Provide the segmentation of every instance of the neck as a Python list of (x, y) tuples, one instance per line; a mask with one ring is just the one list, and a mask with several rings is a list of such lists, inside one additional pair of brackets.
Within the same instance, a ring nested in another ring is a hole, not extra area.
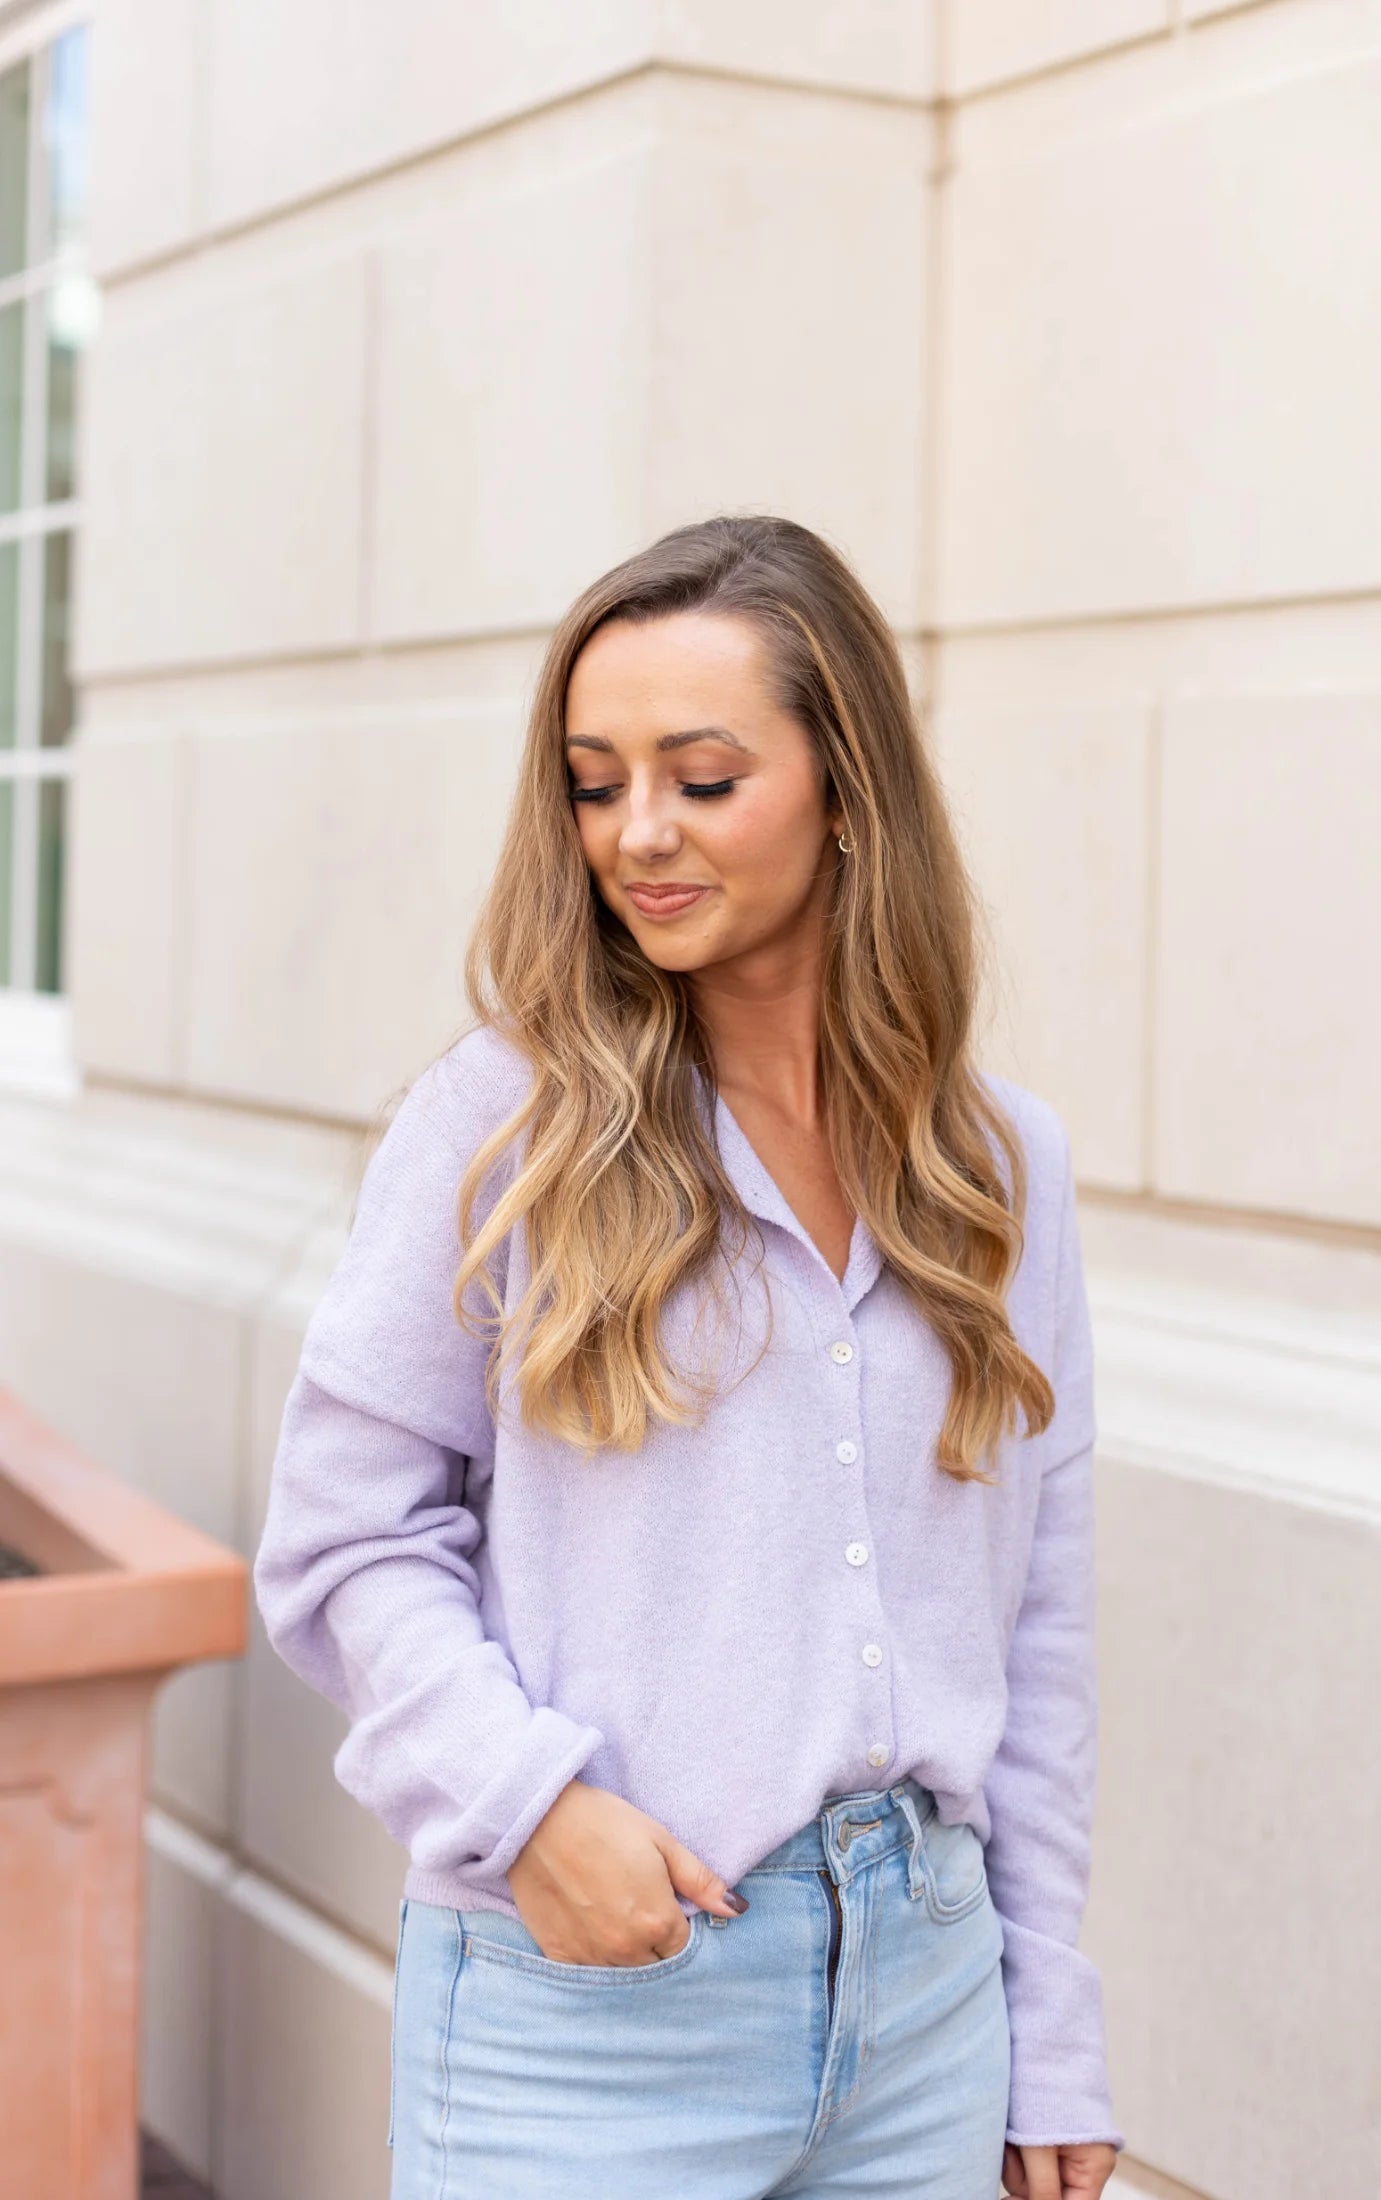
[(731, 1105), (736, 1095), (768, 1105), (807, 1128), (818, 1124), (820, 1100), (818, 1066), (821, 990), (819, 948), (814, 953), (766, 951), (693, 974), (690, 980), (697, 1011), (710, 1042), (718, 1084)]

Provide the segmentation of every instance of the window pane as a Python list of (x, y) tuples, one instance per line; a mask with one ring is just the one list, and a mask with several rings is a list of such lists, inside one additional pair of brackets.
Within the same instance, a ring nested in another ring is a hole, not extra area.
[(19, 545), (13, 542), (0, 544), (0, 749), (13, 748), (16, 736), (15, 703)]
[(13, 830), (14, 786), (10, 781), (0, 780), (0, 985), (9, 985), (11, 977), (11, 913), (13, 893)]
[(26, 61), (0, 75), (0, 278), (15, 273), (25, 265), (26, 232), (28, 205), (27, 175), (28, 171), (29, 65)]
[(49, 534), (44, 540), (44, 596), (43, 600), (41, 742), (47, 748), (65, 743), (72, 724), (73, 698), (68, 673), (68, 649), (70, 534)]
[(57, 294), (50, 294), (49, 307), (47, 394), (48, 412), (46, 439), (46, 498), (48, 502), (62, 501), (75, 495), (74, 429), (78, 348), (64, 340), (52, 310)]
[(40, 783), (38, 872), (37, 991), (48, 993), (60, 992), (62, 979), (61, 926), (65, 844), (66, 782), (49, 780)]
[(21, 301), (0, 309), (0, 512), (15, 510), (20, 500), (24, 308)]
[(49, 51), (49, 85), (44, 127), (48, 182), (48, 235), (43, 256), (49, 256), (79, 237), (85, 226), (87, 191), (87, 31), (79, 24), (58, 38)]
[(77, 495), (75, 429), (79, 359), (93, 335), (99, 310), (99, 292), (89, 277), (74, 274), (60, 278), (48, 294), (48, 413), (46, 443), (46, 500), (60, 501)]

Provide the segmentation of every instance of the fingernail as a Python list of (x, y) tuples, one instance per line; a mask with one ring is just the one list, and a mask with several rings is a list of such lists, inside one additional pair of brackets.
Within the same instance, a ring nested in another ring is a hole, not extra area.
[(749, 1906), (748, 1901), (736, 1892), (728, 1890), (724, 1898), (728, 1906), (737, 1914), (741, 1915)]

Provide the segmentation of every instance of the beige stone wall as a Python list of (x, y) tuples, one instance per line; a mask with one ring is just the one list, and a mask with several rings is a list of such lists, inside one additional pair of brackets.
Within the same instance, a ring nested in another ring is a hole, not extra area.
[[(0, 1101), (0, 1378), (186, 1515), (252, 1552), (301, 1328), (342, 1241), (360, 1127), (460, 1022), (459, 952), (497, 838), (534, 668), (549, 624), (590, 574), (675, 522), (726, 505), (788, 510), (850, 553), (902, 635), (992, 919), (986, 1057), (1052, 1098), (1073, 1132), (1099, 1353), (1103, 1769), (1087, 1944), (1105, 1966), (1115, 2101), (1149, 2191), (1256, 2200), (1363, 2187), (1377, 2142), (1365, 2056), (1380, 1951), (1367, 1877), (1379, 1816), (1374, 1719), (1381, 1495), (1381, 1051), (1374, 1032), (1381, 743), (1377, 230), (1381, 11), (1371, 0), (1287, 0), (1235, 9), (1153, 0), (779, 0), (457, 7), (433, 0), (95, 0), (95, 254), (105, 301), (85, 399), (76, 659), (82, 694), (68, 947), (80, 1097)], [(145, 2117), (228, 2200), (383, 2200), (392, 1945), (403, 1857), (332, 1780), (342, 1722), (268, 1653), (256, 1628), (248, 1660), (170, 1683), (155, 1722)]]
[(1381, 447), (1372, 422), (1381, 358), (1374, 238), (1381, 209), (1381, 10), (1292, 0), (1248, 9), (967, 4), (948, 14), (952, 89), (940, 191), (939, 408), (928, 490), (935, 550), (931, 692), (946, 771), (990, 909), (998, 980), (990, 998), (992, 1059), (1057, 1102), (1073, 1133), (1098, 1351), (1102, 1748), (1094, 1876), (1085, 1940), (1105, 1971), (1113, 2088), (1132, 2152), (1187, 2188), (1230, 2200), (1366, 2185), (1377, 2139), (1374, 2009), (1381, 1950), (1368, 1885), (1381, 1817), (1381, 1752), (1370, 1704), (1381, 1663), (1381, 1057), (1372, 1010), (1381, 974)]

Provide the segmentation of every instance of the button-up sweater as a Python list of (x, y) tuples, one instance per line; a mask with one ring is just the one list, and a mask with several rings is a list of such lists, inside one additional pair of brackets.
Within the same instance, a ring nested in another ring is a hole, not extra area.
[[(1092, 1350), (1067, 1133), (1050, 1104), (1010, 1080), (983, 1073), (1018, 1129), (1030, 1171), (1023, 1251), (1007, 1300), (1015, 1337), (1051, 1379), (1057, 1408), (1045, 1432), (1003, 1440), (995, 1485), (954, 1481), (934, 1461), (951, 1380), (947, 1355), (858, 1218), (842, 1281), (830, 1269), (722, 1099), (701, 1091), (726, 1172), (762, 1234), (730, 1262), (735, 1289), (716, 1316), (708, 1285), (672, 1294), (662, 1328), (674, 1367), (721, 1374), (701, 1426), (654, 1421), (636, 1453), (577, 1447), (523, 1427), (506, 1385), (493, 1417), (483, 1394), (487, 1344), (456, 1321), (457, 1191), (467, 1160), (522, 1100), (532, 1071), (506, 1038), (479, 1027), (414, 1081), (367, 1165), (346, 1246), (309, 1324), (282, 1420), (253, 1585), (270, 1640), (289, 1667), (349, 1715), (335, 1776), (410, 1852), (403, 1892), (422, 1901), (518, 1914), (505, 1872), (572, 1776), (611, 1789), (661, 1821), (731, 1886), (831, 1796), (887, 1786), (909, 1774), (936, 1794), (942, 1820), (974, 1826), (1000, 1924), (1012, 2050), (1008, 2138), (1033, 2145), (1101, 2139), (1122, 2147), (1108, 2100), (1099, 1973), (1075, 1945), (1087, 1894), (1097, 1723), (1094, 1658)], [(521, 1225), (492, 1266), (508, 1307), (530, 1277)]]

